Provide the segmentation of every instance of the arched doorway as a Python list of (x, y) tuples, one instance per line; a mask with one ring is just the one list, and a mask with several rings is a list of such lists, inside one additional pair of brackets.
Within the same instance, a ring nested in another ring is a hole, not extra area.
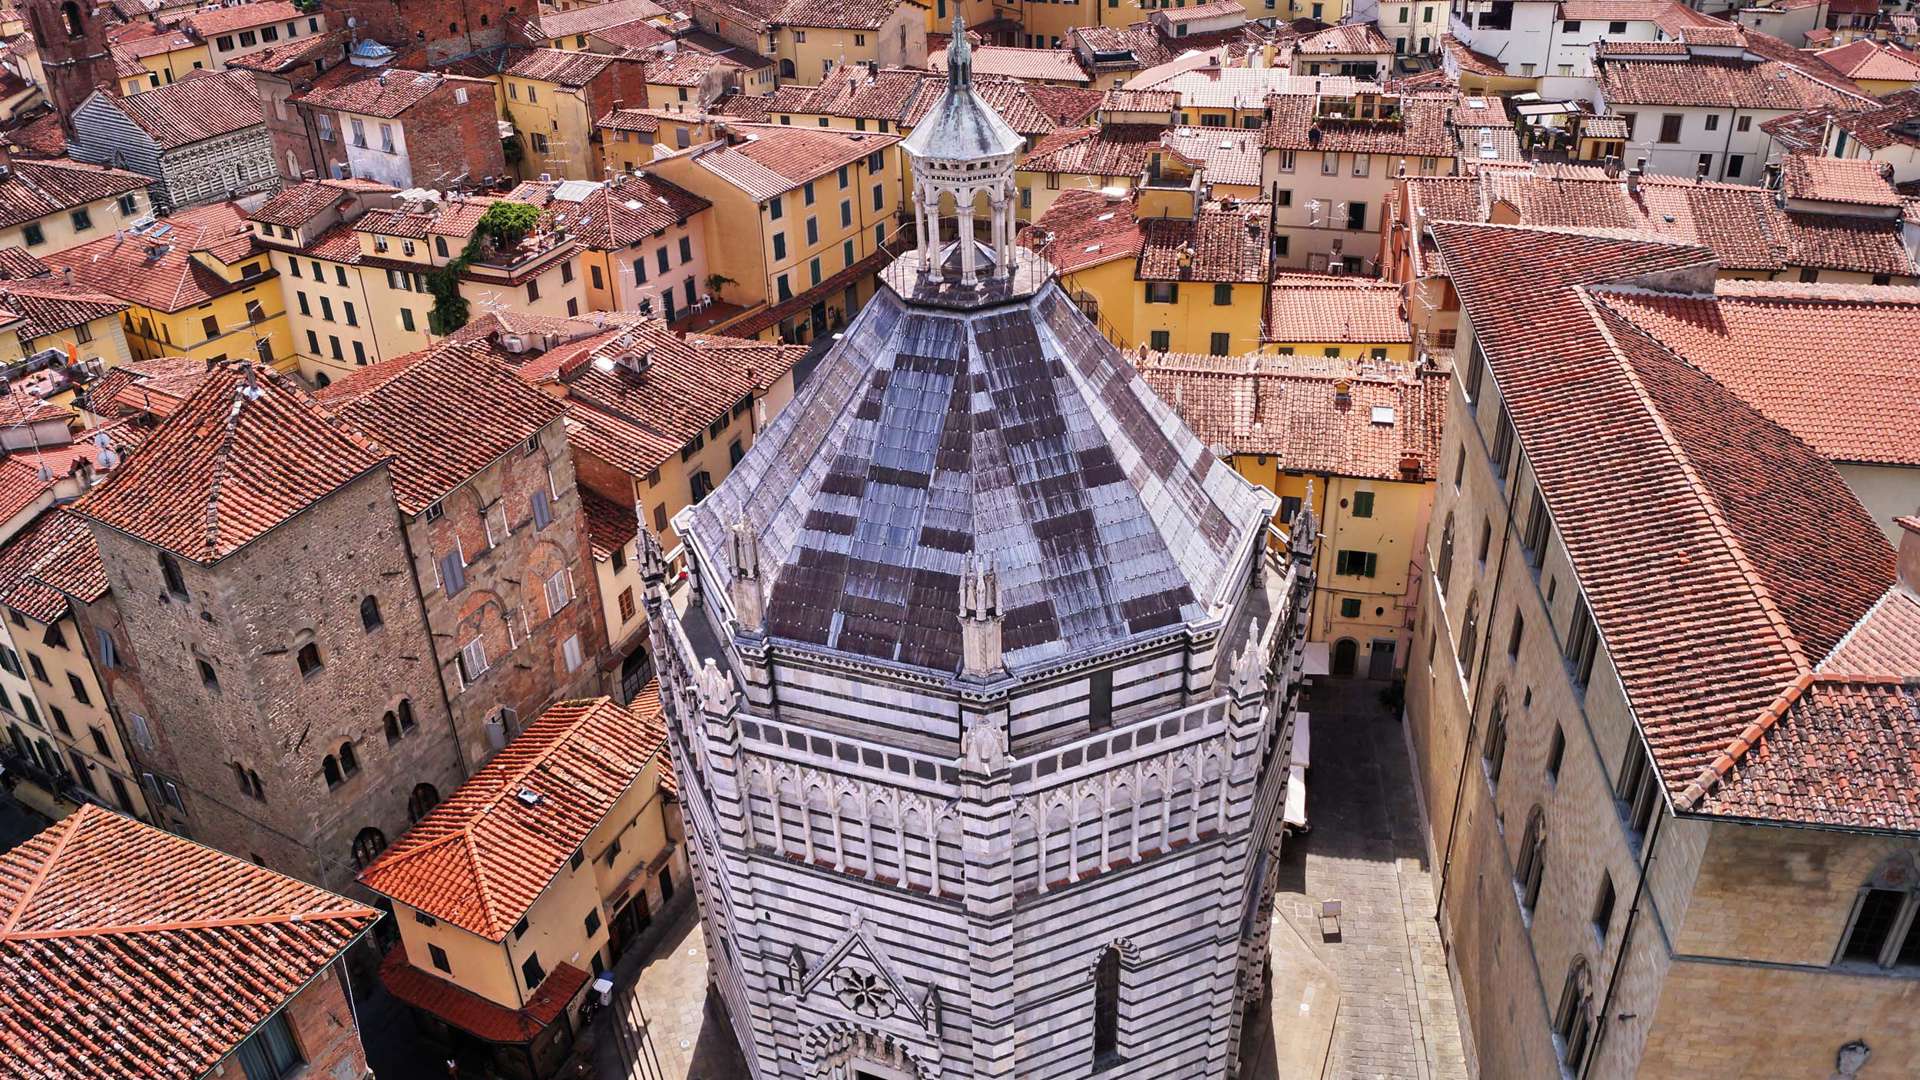
[(1331, 674), (1336, 677), (1350, 677), (1354, 675), (1357, 664), (1358, 642), (1350, 638), (1342, 638), (1336, 642), (1333, 650), (1331, 666)]

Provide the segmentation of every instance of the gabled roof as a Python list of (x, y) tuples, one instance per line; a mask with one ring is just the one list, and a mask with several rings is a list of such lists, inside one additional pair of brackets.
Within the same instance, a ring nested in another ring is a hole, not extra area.
[(1604, 303), (1678, 356), (1702, 370), (1832, 461), (1920, 467), (1920, 370), (1913, 362), (1913, 343), (1920, 339), (1920, 288), (1721, 281), (1710, 295), (1618, 291), (1604, 293)]
[[(1305, 356), (1249, 355), (1234, 357), (1149, 353), (1138, 364), (1143, 376), (1163, 400), (1169, 401), (1201, 439), (1232, 454), (1274, 455), (1284, 470), (1378, 480), (1434, 480), (1443, 439), (1450, 375), (1445, 369), (1386, 363), (1363, 364)], [(1344, 401), (1338, 391), (1340, 384), (1347, 386)]]
[[(50, 277), (0, 282), (0, 309), (20, 315), (25, 321), (5, 327), (17, 333), (23, 344), (33, 339), (115, 315), (127, 309), (128, 305), (119, 299), (77, 284), (69, 285)], [(0, 325), (10, 320), (0, 319)]]
[(568, 11), (558, 11), (546, 8), (541, 9), (532, 27), (538, 36), (553, 39), (596, 32), (617, 25), (660, 17), (667, 11), (654, 0), (609, 0), (605, 3), (585, 4)]
[[(788, 0), (773, 20), (784, 25), (805, 28), (830, 28), (860, 30), (876, 30), (903, 5), (899, 0)], [(921, 8), (929, 6), (919, 0), (903, 0)]]
[(325, 179), (288, 182), (249, 216), (249, 220), (299, 228), (328, 210), (351, 202), (359, 194), (395, 194), (399, 189), (383, 184), (359, 179)]
[(197, 11), (185, 17), (181, 22), (204, 39), (242, 29), (292, 21), (305, 15), (294, 4), (285, 0), (256, 0), (248, 3)]
[(1321, 55), (1380, 54), (1393, 54), (1394, 46), (1382, 36), (1372, 22), (1341, 24), (1300, 38), (1292, 45), (1297, 54), (1311, 56)]
[[(1574, 569), (1579, 585), (1661, 777), (1684, 809), (1697, 798), (1687, 791), (1797, 679), (1839, 642), (1893, 580), (1893, 558), (1884, 538), (1829, 461), (1660, 343), (1613, 306), (1615, 297), (1642, 275), (1660, 274), (1667, 289), (1706, 281), (1712, 265), (1704, 248), (1522, 227), (1441, 223), (1431, 226), (1475, 335)], [(1767, 815), (1792, 820), (1793, 807), (1776, 806)]]
[(897, 135), (784, 125), (740, 125), (736, 130), (748, 137), (743, 142), (710, 144), (693, 150), (695, 163), (759, 201), (766, 201), (901, 141)]
[(1650, 59), (1612, 59), (1603, 50), (1594, 60), (1601, 94), (1609, 106), (1657, 105), (1795, 111), (1824, 106), (1857, 111), (1873, 107), (1873, 99), (1859, 92), (1849, 79), (1827, 68), (1823, 73), (1809, 69), (1820, 62), (1810, 57), (1802, 65), (1776, 59), (1753, 60), (1715, 55), (1691, 55), (1672, 60)]
[(1912, 82), (1920, 81), (1920, 56), (1890, 44), (1862, 38), (1834, 48), (1821, 50), (1815, 55), (1851, 79)]
[[(1071, 49), (1020, 48), (1003, 46), (983, 46), (972, 51), (974, 71), (981, 75), (1085, 84), (1091, 81)], [(936, 73), (944, 73), (946, 69), (945, 53), (929, 53), (927, 66)]]
[(552, 706), (364, 870), (358, 880), (371, 890), (492, 941), (503, 941), (617, 803), (652, 765), (666, 772), (666, 733), (655, 684), (648, 684), (628, 707), (606, 698), (562, 702)]
[(1263, 146), (1282, 150), (1454, 157), (1458, 147), (1449, 122), (1449, 110), (1458, 102), (1457, 93), (1426, 93), (1398, 96), (1399, 113), (1397, 120), (1379, 121), (1341, 118), (1323, 115), (1322, 98), (1345, 95), (1303, 93), (1279, 93), (1267, 98), (1270, 116), (1262, 131)]
[(138, 452), (104, 478), (75, 508), (92, 520), (192, 560), (210, 563), (225, 557), (391, 458), (324, 410), (294, 380), (252, 363), (230, 362), (213, 370), (191, 397), (149, 436)]
[(1328, 342), (1366, 344), (1406, 344), (1412, 339), (1400, 288), (1390, 283), (1343, 275), (1335, 276), (1281, 274), (1268, 291), (1262, 337), (1277, 342)]
[(1901, 199), (1891, 180), (1892, 166), (1864, 159), (1841, 159), (1802, 154), (1788, 154), (1783, 160), (1782, 189), (1788, 198), (1895, 209), (1901, 205)]
[(501, 73), (507, 76), (550, 83), (569, 88), (583, 88), (608, 68), (616, 64), (640, 65), (640, 59), (619, 57), (593, 52), (544, 48), (534, 48), (527, 51)]
[[(229, 281), (193, 257), (195, 251), (217, 252), (230, 265), (257, 251), (256, 237), (236, 203), (222, 202), (178, 212), (159, 221), (165, 231), (151, 229), (143, 234), (116, 234), (48, 255), (46, 261), (56, 269), (70, 269), (77, 283), (129, 302), (162, 311), (178, 312), (245, 286)], [(156, 256), (152, 253), (156, 244), (166, 249)]]
[(1116, 259), (1139, 257), (1144, 240), (1143, 231), (1135, 216), (1135, 195), (1112, 198), (1097, 190), (1071, 189), (1061, 191), (1041, 217), (1021, 233), (1020, 242), (1044, 256), (1059, 274), (1067, 274)]
[(398, 117), (450, 82), (469, 87), (488, 86), (487, 80), (436, 72), (389, 68), (372, 69), (341, 63), (319, 77), (309, 90), (295, 96), (294, 100), (315, 108), (386, 118)]
[(1019, 172), (1067, 174), (1134, 179), (1142, 175), (1153, 152), (1162, 148), (1162, 136), (1166, 128), (1151, 125), (1110, 123), (1083, 128), (1056, 131), (1037, 142), (1018, 167)]
[(18, 245), (0, 248), (0, 280), (17, 280), (38, 277), (51, 273), (48, 265)]
[(319, 402), (367, 438), (376, 450), (390, 454), (395, 495), (403, 513), (418, 514), (502, 456), (518, 451), (532, 437), (563, 414), (559, 402), (522, 381), (510, 368), (474, 349), (444, 344), (359, 369), (317, 392)]
[[(0, 546), (0, 604), (49, 626), (69, 613), (68, 597), (59, 587), (41, 579), (42, 567), (52, 563), (51, 575), (60, 583), (81, 590), (83, 600), (95, 599), (105, 591), (105, 573), (93, 534), (83, 519), (64, 509), (51, 509), (38, 515)], [(38, 476), (33, 459), (17, 456), (7, 459), (7, 467)]]
[(1189, 219), (1155, 217), (1142, 222), (1143, 244), (1137, 275), (1141, 280), (1228, 283), (1266, 283), (1270, 258), (1270, 203), (1246, 199), (1230, 207), (1220, 203), (1209, 203)]
[(148, 135), (163, 152), (265, 123), (251, 73), (243, 71), (192, 71), (171, 84), (125, 97), (102, 95), (99, 99), (113, 106)]
[(111, 1080), (191, 1080), (205, 1075), (347, 949), (379, 916), (371, 909), (96, 806), (86, 805), (0, 857), (0, 999), (0, 1052), (10, 1075)]
[(41, 160), (20, 158), (12, 161), (6, 175), (0, 178), (0, 227), (13, 226), (130, 192), (142, 190), (152, 183), (152, 178), (140, 174), (58, 158)]

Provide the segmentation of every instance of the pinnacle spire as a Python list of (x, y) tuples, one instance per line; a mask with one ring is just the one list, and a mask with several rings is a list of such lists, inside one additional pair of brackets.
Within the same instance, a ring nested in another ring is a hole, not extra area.
[(971, 89), (971, 46), (967, 39), (963, 15), (956, 10), (952, 25), (952, 36), (948, 50), (949, 87), (953, 89)]

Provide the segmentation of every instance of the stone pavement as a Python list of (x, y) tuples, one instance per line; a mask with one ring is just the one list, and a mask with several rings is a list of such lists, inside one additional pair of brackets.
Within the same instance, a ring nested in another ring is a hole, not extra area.
[[(1305, 707), (1311, 716), (1312, 763), (1308, 781), (1309, 835), (1290, 839), (1282, 859), (1276, 908), (1338, 982), (1339, 1003), (1324, 1075), (1335, 1080), (1463, 1080), (1468, 1077), (1457, 1010), (1433, 914), (1435, 903), (1407, 752), (1399, 720), (1379, 703), (1380, 682), (1322, 680)], [(1321, 900), (1342, 899), (1341, 933), (1336, 937), (1323, 936), (1319, 918)], [(1275, 949), (1276, 994), (1280, 993), (1282, 954)]]
[(689, 902), (646, 957), (636, 979), (622, 969), (619, 982), (631, 989), (615, 998), (614, 1014), (597, 1018), (592, 1028), (594, 1073), (598, 1080), (747, 1080), (749, 1075), (718, 1005), (708, 1001), (706, 952), (696, 907)]

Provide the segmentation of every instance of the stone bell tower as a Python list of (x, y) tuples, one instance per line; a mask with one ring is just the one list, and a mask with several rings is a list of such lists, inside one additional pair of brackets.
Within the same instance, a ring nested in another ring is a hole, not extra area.
[(116, 85), (115, 66), (111, 57), (106, 36), (111, 20), (111, 10), (90, 0), (15, 0), (27, 20), (46, 74), (47, 92), (67, 134), (73, 135), (72, 114), (97, 88), (113, 89)]

